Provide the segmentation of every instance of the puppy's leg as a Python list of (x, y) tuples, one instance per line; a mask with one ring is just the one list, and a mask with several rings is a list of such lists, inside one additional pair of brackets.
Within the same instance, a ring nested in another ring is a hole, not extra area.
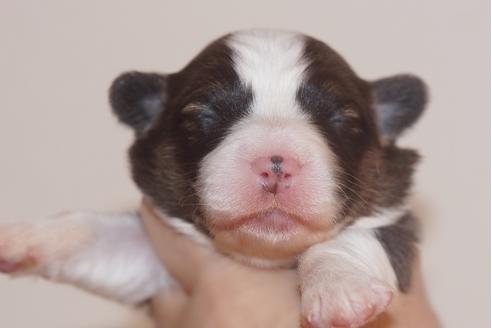
[[(391, 300), (398, 287), (403, 290), (405, 277), (400, 274), (406, 270), (410, 273), (416, 239), (409, 237), (415, 237), (414, 232), (404, 230), (408, 217), (404, 216), (397, 223), (383, 228), (368, 228), (355, 225), (344, 230), (332, 240), (311, 247), (300, 259), (299, 268), (303, 324), (309, 327), (359, 327), (371, 320), (385, 309)], [(388, 237), (398, 232), (404, 233), (403, 240), (399, 240), (398, 236)], [(397, 262), (394, 257), (400, 257)]]
[(110, 215), (87, 211), (67, 212), (57, 217), (35, 222), (6, 224), (0, 225), (0, 272), (12, 274), (29, 274), (38, 275), (57, 282), (69, 283), (109, 298), (131, 304), (137, 304), (147, 299), (160, 289), (173, 282), (152, 250), (141, 225), (137, 214), (128, 214)]

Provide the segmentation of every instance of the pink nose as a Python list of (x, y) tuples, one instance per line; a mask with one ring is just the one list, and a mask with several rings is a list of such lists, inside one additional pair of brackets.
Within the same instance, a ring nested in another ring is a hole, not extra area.
[(276, 194), (290, 188), (295, 177), (299, 172), (301, 167), (298, 161), (290, 157), (285, 157), (277, 155), (269, 157), (262, 157), (253, 161), (252, 165), (252, 169), (257, 175), (259, 179), (259, 182), (264, 190), (272, 194)]

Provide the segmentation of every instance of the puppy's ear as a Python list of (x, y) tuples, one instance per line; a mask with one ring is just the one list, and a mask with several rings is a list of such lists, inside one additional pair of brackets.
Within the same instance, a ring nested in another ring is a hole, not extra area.
[(427, 100), (427, 89), (425, 83), (418, 77), (411, 75), (397, 75), (377, 80), (371, 83), (374, 100), (374, 106), (377, 118), (377, 122), (382, 139), (384, 143), (391, 143), (406, 129), (412, 126), (418, 119), (424, 110)]
[(109, 96), (112, 109), (120, 121), (132, 127), (138, 135), (150, 128), (157, 116), (163, 111), (166, 104), (167, 80), (167, 76), (155, 73), (143, 73), (134, 71), (121, 74), (115, 79), (110, 87)]

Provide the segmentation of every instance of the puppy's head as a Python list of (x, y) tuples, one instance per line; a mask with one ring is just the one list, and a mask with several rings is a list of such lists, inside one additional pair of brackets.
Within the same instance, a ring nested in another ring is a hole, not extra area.
[(136, 72), (125, 73), (115, 80), (110, 91), (111, 104), (118, 118), (135, 129), (136, 139), (130, 151), (133, 176), (139, 187), (167, 214), (188, 220), (210, 235), (219, 248), (228, 253), (246, 257), (274, 260), (292, 258), (313, 244), (327, 239), (342, 227), (381, 208), (400, 206), (409, 187), (412, 168), (417, 156), (414, 152), (397, 148), (394, 140), (420, 116), (425, 104), (425, 87), (420, 79), (409, 75), (400, 75), (371, 82), (360, 79), (337, 53), (320, 41), (298, 34), (273, 31), (249, 31), (230, 34), (212, 43), (178, 73), (168, 75)]

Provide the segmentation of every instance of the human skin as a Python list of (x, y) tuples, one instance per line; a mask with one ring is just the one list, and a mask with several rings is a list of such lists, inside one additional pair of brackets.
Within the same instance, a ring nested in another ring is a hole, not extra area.
[[(195, 328), (199, 327), (234, 328), (266, 327), (277, 328), (300, 327), (300, 298), (298, 289), (296, 272), (292, 270), (266, 270), (243, 265), (196, 243), (178, 234), (156, 217), (149, 203), (144, 200), (140, 210), (144, 226), (158, 255), (179, 285), (156, 296), (152, 301), (152, 312), (157, 328)], [(422, 278), (418, 257), (414, 263), (414, 274), (412, 287), (407, 294), (395, 296), (387, 311), (364, 327), (368, 328), (432, 328), (440, 326), (427, 298)]]

